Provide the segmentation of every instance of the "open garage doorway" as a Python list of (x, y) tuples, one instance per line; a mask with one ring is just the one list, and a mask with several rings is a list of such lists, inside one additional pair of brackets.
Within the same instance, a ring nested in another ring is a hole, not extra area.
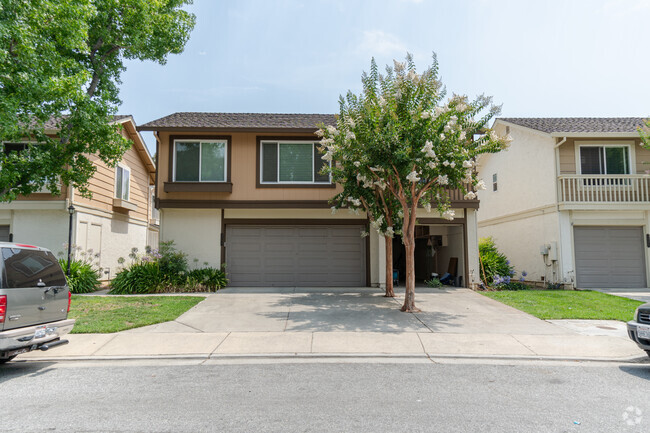
[[(421, 285), (437, 274), (440, 279), (446, 274), (450, 274), (448, 285), (455, 285), (461, 287), (465, 287), (467, 283), (466, 268), (466, 245), (465, 228), (463, 224), (433, 224), (429, 225), (416, 225), (415, 272), (416, 284)], [(395, 236), (393, 243), (393, 269), (398, 271), (399, 285), (403, 287), (405, 283), (406, 267), (406, 252), (400, 236)]]

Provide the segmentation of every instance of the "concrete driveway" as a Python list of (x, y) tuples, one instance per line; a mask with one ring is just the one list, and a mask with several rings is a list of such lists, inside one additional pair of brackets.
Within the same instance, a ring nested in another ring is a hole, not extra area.
[[(643, 352), (623, 334), (611, 335), (589, 324), (567, 325), (564, 320), (553, 323), (541, 320), (467, 289), (453, 288), (434, 289), (416, 288), (416, 303), (423, 312), (415, 314), (399, 312), (403, 299), (398, 289), (396, 299), (384, 298), (382, 290), (370, 288), (316, 289), (298, 288), (228, 288), (213, 294), (174, 321), (134, 329), (113, 334), (79, 334), (69, 336), (70, 344), (44, 354), (33, 352), (20, 357), (33, 359), (66, 358), (181, 357), (189, 356), (207, 359), (234, 356), (372, 356), (423, 357), (431, 359), (442, 356), (541, 357), (568, 359), (624, 359), (642, 356)], [(580, 328), (589, 325), (589, 334)]]
[(644, 302), (650, 302), (650, 288), (639, 288), (635, 289), (631, 288), (625, 289), (591, 289), (593, 290), (609, 294), (628, 298)]
[(404, 332), (422, 333), (433, 332), (467, 334), (505, 334), (514, 333), (546, 335), (566, 334), (571, 332), (563, 328), (539, 319), (474, 292), (468, 289), (456, 288), (433, 289), (423, 288), (416, 289), (416, 304), (423, 312), (414, 314), (402, 313), (399, 309), (403, 301), (403, 289), (397, 291), (397, 297), (393, 299), (383, 297), (383, 291), (375, 288), (250, 288), (232, 288), (217, 292), (174, 321), (132, 331), (177, 332)]

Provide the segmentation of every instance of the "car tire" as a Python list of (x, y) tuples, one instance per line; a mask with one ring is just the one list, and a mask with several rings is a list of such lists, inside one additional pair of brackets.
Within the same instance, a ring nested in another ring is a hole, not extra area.
[(16, 355), (12, 355), (14, 356), (4, 357), (6, 358), (0, 358), (0, 365), (4, 364), (10, 361), (16, 357)]
[(646, 354), (648, 355), (649, 358), (650, 356), (650, 350), (649, 350), (647, 352), (646, 350)]

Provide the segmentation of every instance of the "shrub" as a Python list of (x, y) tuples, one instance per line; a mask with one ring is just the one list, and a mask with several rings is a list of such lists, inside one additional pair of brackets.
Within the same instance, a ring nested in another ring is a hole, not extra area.
[(434, 288), (438, 288), (444, 286), (438, 278), (431, 278), (430, 280), (426, 280), (425, 283), (428, 286)]
[(160, 268), (156, 262), (152, 262), (142, 261), (131, 265), (130, 267), (119, 272), (111, 282), (111, 289), (109, 293), (114, 294), (137, 294), (152, 293), (156, 291), (163, 281), (163, 275)]
[(70, 263), (70, 277), (67, 276), (67, 259), (59, 259), (59, 263), (66, 274), (66, 280), (71, 292), (76, 294), (93, 292), (99, 289), (101, 284), (99, 271), (93, 268), (92, 264), (82, 260), (72, 260)]
[(227, 282), (226, 275), (223, 270), (207, 267), (192, 270), (188, 270), (187, 254), (177, 251), (173, 241), (161, 243), (160, 249), (156, 250), (147, 247), (145, 255), (137, 256), (137, 251), (132, 251), (133, 257), (130, 253), (133, 262), (130, 266), (119, 272), (111, 283), (111, 294), (128, 294), (174, 292), (216, 291), (226, 286)]
[(506, 256), (498, 250), (492, 237), (479, 239), (479, 254), (482, 274), (484, 283), (489, 286), (494, 284), (494, 278), (497, 276), (506, 276), (509, 278), (514, 274), (514, 270)]
[(225, 287), (228, 281), (224, 271), (216, 268), (204, 267), (206, 268), (201, 268), (190, 271), (188, 278), (188, 282), (197, 284), (210, 291), (215, 291)]
[(169, 241), (167, 242), (161, 242), (157, 253), (155, 250), (150, 253), (159, 264), (161, 272), (170, 283), (180, 283), (188, 272), (188, 267), (187, 256), (184, 252), (177, 251), (174, 245), (174, 241)]

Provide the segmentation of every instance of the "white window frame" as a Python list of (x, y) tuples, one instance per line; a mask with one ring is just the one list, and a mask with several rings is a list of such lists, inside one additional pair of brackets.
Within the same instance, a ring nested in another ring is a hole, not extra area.
[[(114, 193), (114, 197), (121, 200), (130, 201), (131, 172), (130, 168), (122, 163), (118, 163), (115, 169), (115, 178)], [(128, 183), (126, 191), (126, 199), (124, 196), (124, 175), (122, 175), (121, 184), (122, 182), (122, 197), (118, 196), (118, 173), (119, 169), (128, 172)]]
[[(260, 169), (259, 174), (260, 184), (268, 185), (281, 184), (312, 185), (331, 185), (332, 183), (331, 173), (328, 174), (328, 182), (315, 182), (314, 163), (314, 155), (313, 146), (318, 144), (318, 141), (292, 140), (283, 140), (260, 140), (260, 163), (259, 165)], [(310, 144), (312, 147), (311, 169), (312, 181), (283, 181), (279, 180), (280, 172), (280, 144)], [(276, 165), (277, 181), (273, 182), (267, 181), (263, 181), (264, 165), (264, 143), (277, 143)], [(331, 169), (332, 162), (329, 160), (329, 165)]]
[[(172, 174), (173, 178), (171, 181), (181, 183), (192, 183), (196, 182), (207, 183), (224, 183), (228, 182), (228, 140), (224, 139), (208, 139), (204, 140), (198, 139), (187, 139), (180, 138), (174, 139), (173, 146), (173, 170)], [(199, 175), (197, 181), (176, 181), (176, 160), (177, 162), (176, 146), (176, 142), (193, 143), (199, 143), (199, 160), (198, 165)], [(220, 143), (224, 144), (224, 180), (220, 181), (215, 181), (211, 180), (203, 181), (201, 179), (202, 153), (202, 143)]]
[[(628, 147), (628, 163), (629, 173), (626, 175), (632, 175), (636, 174), (636, 164), (634, 150), (634, 143), (631, 141), (620, 142), (600, 141), (576, 141), (575, 146), (575, 153), (576, 173), (582, 176), (581, 155), (581, 147), (588, 147), (617, 148)], [(607, 171), (606, 162), (605, 158), (604, 165), (605, 171)], [(612, 176), (625, 176), (623, 175), (611, 175)], [(606, 174), (601, 174), (601, 176), (610, 175)]]

